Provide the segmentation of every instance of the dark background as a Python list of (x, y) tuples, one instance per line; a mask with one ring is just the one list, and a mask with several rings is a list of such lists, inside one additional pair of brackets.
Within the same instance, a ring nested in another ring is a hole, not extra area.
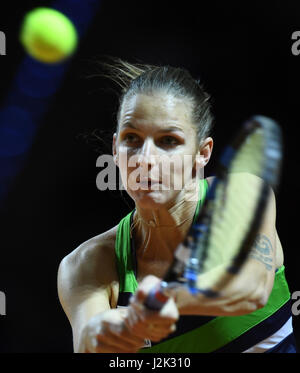
[[(72, 337), (70, 325), (58, 301), (56, 285), (57, 268), (62, 258), (84, 241), (116, 225), (132, 206), (131, 202), (118, 191), (98, 191), (95, 182), (98, 171), (96, 161), (98, 154), (110, 152), (118, 101), (113, 84), (101, 78), (86, 78), (97, 71), (95, 61), (103, 55), (117, 56), (129, 61), (156, 64), (167, 64), (188, 68), (195, 78), (200, 78), (213, 98), (216, 121), (214, 132), (215, 148), (211, 164), (242, 121), (252, 114), (267, 115), (279, 121), (283, 130), (285, 145), (285, 155), (281, 184), (277, 194), (277, 228), (285, 253), (286, 275), (292, 292), (299, 290), (298, 269), (297, 216), (295, 212), (298, 206), (298, 104), (300, 56), (292, 56), (292, 32), (300, 29), (299, 13), (300, 7), (296, 2), (239, 2), (177, 2), (170, 1), (152, 2), (115, 1), (105, 0), (101, 6), (69, 66), (62, 85), (55, 95), (40, 125), (35, 141), (28, 154), (23, 168), (16, 178), (1, 209), (0, 260), (0, 289), (7, 294), (7, 316), (0, 316), (0, 352), (72, 352)], [(0, 100), (4, 100), (16, 71), (24, 56), (24, 52), (18, 41), (18, 32), (21, 20), (26, 12), (39, 5), (50, 5), (49, 1), (2, 2), (0, 8), (0, 30), (5, 32), (7, 40), (7, 56), (0, 56)], [(98, 144), (89, 135), (96, 129), (105, 130)], [(300, 316), (293, 318), (298, 344), (300, 340)]]

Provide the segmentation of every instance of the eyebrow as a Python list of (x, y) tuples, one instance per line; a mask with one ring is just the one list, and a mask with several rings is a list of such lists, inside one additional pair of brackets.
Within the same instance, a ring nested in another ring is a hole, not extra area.
[(121, 126), (124, 128), (129, 128), (127, 127), (135, 129), (137, 128), (132, 124), (133, 123), (127, 122)]
[[(157, 132), (160, 132), (165, 133), (175, 131), (179, 131), (183, 133), (183, 131), (180, 127), (176, 126), (170, 126), (170, 127), (162, 129)], [(125, 129), (126, 128), (128, 128), (139, 129), (130, 122), (126, 122), (122, 127)]]

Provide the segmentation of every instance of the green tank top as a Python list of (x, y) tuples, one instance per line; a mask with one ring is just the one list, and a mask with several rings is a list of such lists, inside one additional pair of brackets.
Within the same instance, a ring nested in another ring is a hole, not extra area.
[[(131, 243), (130, 230), (130, 221), (134, 212), (134, 209), (125, 217), (120, 221), (117, 231), (115, 246), (115, 250), (117, 261), (117, 268), (119, 276), (119, 292), (121, 293), (125, 292), (134, 293), (138, 285), (134, 271), (133, 265), (135, 258), (132, 257)], [(200, 208), (203, 203), (204, 202), (208, 187), (208, 183), (206, 179), (202, 179), (200, 182), (199, 193), (199, 199), (196, 208), (193, 221), (194, 222), (199, 213)]]
[[(269, 332), (278, 330), (291, 315), (289, 304), (290, 300), (290, 294), (284, 271), (284, 265), (276, 271), (273, 288), (266, 306), (256, 311), (246, 315), (238, 316), (220, 316), (214, 317), (196, 316), (192, 316), (192, 323), (197, 326), (186, 330), (183, 326), (183, 333), (175, 336), (170, 335), (167, 339), (151, 347), (141, 349), (140, 352), (157, 352), (162, 353), (179, 352), (183, 353), (204, 352), (214, 352), (228, 346), (239, 350), (244, 345), (249, 347), (249, 343), (255, 344), (256, 338), (260, 335), (261, 341)], [(117, 269), (119, 277), (119, 295), (118, 306), (126, 306), (130, 297), (136, 290), (138, 286), (136, 275), (136, 261), (135, 254), (132, 249), (132, 243), (130, 235), (130, 223), (134, 210), (120, 221), (117, 232), (115, 246)], [(199, 198), (194, 216), (194, 220), (197, 218), (202, 204), (204, 202), (208, 187), (206, 179), (200, 181)], [(189, 316), (181, 316), (179, 321), (183, 320), (183, 325), (185, 320), (191, 324)]]

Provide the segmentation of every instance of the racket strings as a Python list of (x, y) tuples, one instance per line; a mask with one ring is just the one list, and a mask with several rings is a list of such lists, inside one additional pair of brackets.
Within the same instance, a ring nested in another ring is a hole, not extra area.
[(213, 211), (211, 218), (209, 229), (206, 239), (205, 250), (199, 246), (198, 260), (201, 265), (197, 282), (197, 287), (201, 288), (206, 287), (211, 287), (220, 276), (220, 272), (228, 270), (227, 268), (239, 252), (245, 237), (251, 226), (252, 222), (261, 193), (262, 182), (261, 175), (264, 159), (264, 139), (262, 135), (262, 131), (256, 130), (245, 142), (238, 151), (230, 165), (227, 176), (226, 182), (221, 182), (216, 186), (215, 197), (212, 202), (211, 211)]

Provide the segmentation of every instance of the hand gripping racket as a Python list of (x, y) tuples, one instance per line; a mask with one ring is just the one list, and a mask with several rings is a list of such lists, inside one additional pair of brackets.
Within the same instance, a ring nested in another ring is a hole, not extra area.
[(190, 229), (183, 243), (176, 249), (174, 261), (165, 276), (159, 287), (152, 290), (144, 303), (151, 310), (159, 310), (168, 299), (168, 290), (174, 287), (183, 286), (192, 295), (202, 294), (208, 297), (217, 297), (229, 281), (238, 273), (245, 261), (259, 231), (270, 195), (271, 189), (275, 190), (279, 182), (282, 157), (282, 148), (281, 131), (279, 125), (271, 119), (263, 116), (255, 116), (246, 121), (230, 145), (225, 148), (214, 172), (215, 177), (209, 189), (204, 203), (197, 219)]

